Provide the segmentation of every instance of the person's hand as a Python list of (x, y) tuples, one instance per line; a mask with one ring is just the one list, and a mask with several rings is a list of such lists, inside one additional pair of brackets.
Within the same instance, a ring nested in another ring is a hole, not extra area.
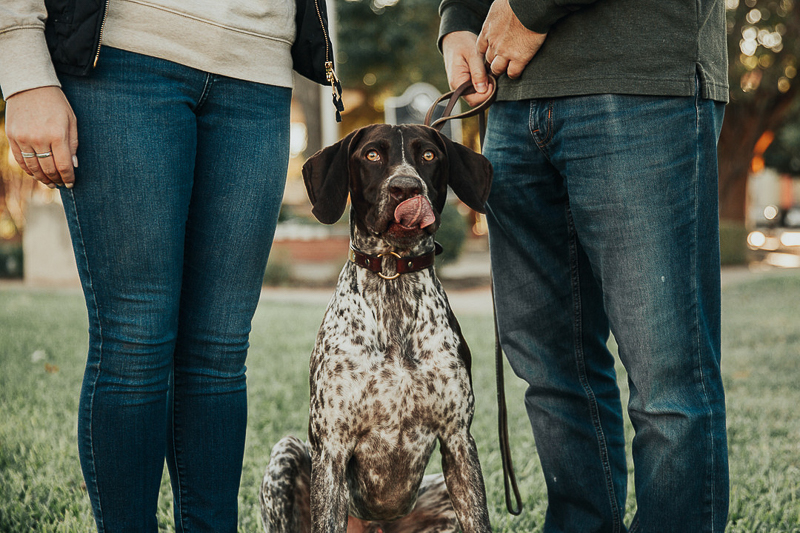
[(468, 31), (458, 31), (447, 34), (442, 40), (442, 51), (449, 84), (451, 89), (455, 89), (470, 79), (477, 92), (463, 97), (472, 108), (487, 100), (491, 94), (483, 55), (479, 54), (476, 45), (477, 36), (473, 33)]
[(490, 65), (492, 73), (498, 76), (505, 72), (509, 78), (518, 78), (522, 73), (524, 69), (539, 50), (546, 38), (546, 34), (540, 34), (527, 29), (519, 20), (511, 8), (507, 0), (494, 0), (488, 13), (477, 41), (477, 50), (485, 59), (486, 63)]
[(76, 118), (66, 98), (59, 87), (41, 87), (14, 94), (6, 100), (6, 132), (13, 155), (17, 162), (26, 173), (50, 188), (63, 185), (71, 189), (75, 181), (74, 168), (78, 166), (76, 155), (78, 144)]

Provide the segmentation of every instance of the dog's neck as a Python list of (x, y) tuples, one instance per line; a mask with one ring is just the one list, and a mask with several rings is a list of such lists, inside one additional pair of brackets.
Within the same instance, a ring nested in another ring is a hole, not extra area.
[(350, 232), (351, 246), (356, 250), (364, 254), (376, 256), (384, 254), (396, 254), (401, 257), (411, 257), (423, 255), (434, 251), (435, 248), (434, 235), (427, 235), (406, 247), (401, 247), (390, 243), (378, 236), (369, 233), (359, 226), (355, 221), (355, 217), (351, 214), (350, 223)]

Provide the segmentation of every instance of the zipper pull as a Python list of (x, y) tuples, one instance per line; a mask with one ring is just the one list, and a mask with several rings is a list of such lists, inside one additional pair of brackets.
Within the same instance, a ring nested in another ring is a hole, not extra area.
[(326, 79), (331, 84), (332, 92), (332, 99), (334, 106), (336, 109), (336, 122), (342, 122), (341, 114), (344, 110), (342, 99), (342, 87), (340, 81), (336, 75), (334, 70), (332, 61), (325, 61)]

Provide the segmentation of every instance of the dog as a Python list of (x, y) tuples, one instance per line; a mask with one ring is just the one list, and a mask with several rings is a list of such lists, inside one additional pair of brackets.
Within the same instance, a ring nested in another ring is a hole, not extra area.
[[(329, 225), (341, 218), (350, 197), (351, 259), (344, 266), (320, 328), (310, 360), (310, 410), (308, 444), (289, 436), (275, 446), (261, 486), (260, 497), (263, 524), (267, 533), (426, 532), (462, 531), (468, 533), (491, 532), (484, 486), (476, 446), (469, 430), (475, 409), (471, 381), (471, 355), (433, 266), (436, 245), (434, 238), (450, 187), (464, 204), (483, 213), (492, 181), (492, 169), (487, 159), (426, 126), (378, 124), (361, 128), (311, 157), (303, 167), (304, 181), (315, 218)], [(423, 474), (438, 440), (441, 449), (443, 474), (428, 477)]]

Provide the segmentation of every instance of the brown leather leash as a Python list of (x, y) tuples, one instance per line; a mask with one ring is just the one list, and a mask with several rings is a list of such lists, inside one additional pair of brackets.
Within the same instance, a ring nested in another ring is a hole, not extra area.
[[(440, 132), (445, 122), (449, 120), (467, 118), (478, 114), (480, 123), (479, 127), (481, 148), (482, 151), (486, 128), (486, 111), (496, 98), (497, 81), (492, 74), (487, 73), (489, 79), (491, 90), (491, 94), (489, 98), (477, 106), (457, 115), (450, 115), (457, 102), (460, 97), (476, 93), (475, 89), (469, 80), (465, 82), (455, 89), (440, 96), (429, 108), (424, 121), (424, 125), (429, 126)], [(444, 101), (448, 101), (446, 105), (441, 117), (432, 122), (434, 112), (437, 106)]]
[[(500, 343), (496, 304), (494, 294), (494, 283), (491, 279), (495, 340), (495, 354), (497, 389), (498, 417), (498, 428), (501, 458), (503, 470), (506, 506), (509, 513), (516, 516), (521, 514), (523, 507), (513, 467), (508, 429), (507, 410), (505, 394), (503, 358), (502, 348)], [(426, 115), (424, 124), (440, 131), (446, 121), (454, 119), (461, 119), (479, 114), (481, 151), (483, 150), (486, 127), (486, 111), (496, 98), (497, 81), (490, 73), (489, 78), (492, 91), (490, 97), (479, 105), (465, 112), (451, 116), (450, 114), (459, 98), (476, 92), (471, 81), (467, 81), (454, 90), (444, 94), (431, 105)], [(445, 100), (447, 103), (441, 117), (431, 123), (435, 108)], [(512, 490), (516, 505), (511, 500)]]

